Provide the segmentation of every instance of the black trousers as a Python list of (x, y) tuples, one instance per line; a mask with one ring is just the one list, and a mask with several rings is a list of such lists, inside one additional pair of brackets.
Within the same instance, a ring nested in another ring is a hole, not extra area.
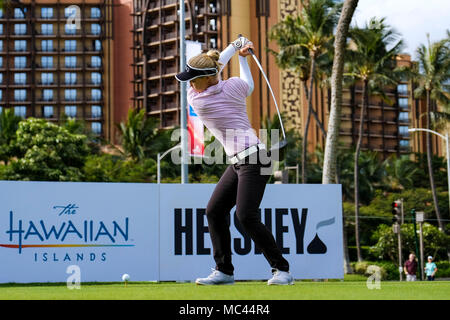
[(213, 192), (206, 209), (207, 220), (213, 248), (213, 254), (217, 270), (229, 275), (233, 274), (234, 268), (232, 263), (231, 240), (229, 225), (229, 217), (231, 209), (236, 205), (236, 214), (245, 231), (262, 251), (271, 267), (284, 271), (289, 271), (289, 264), (283, 257), (270, 230), (261, 222), (261, 217), (258, 211), (270, 174), (261, 174), (263, 168), (271, 167), (270, 158), (270, 152), (262, 149), (255, 153), (235, 164), (229, 165), (221, 177)]

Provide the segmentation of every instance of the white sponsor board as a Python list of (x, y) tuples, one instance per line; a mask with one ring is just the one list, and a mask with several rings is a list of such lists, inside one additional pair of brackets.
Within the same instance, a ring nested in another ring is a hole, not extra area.
[(82, 281), (121, 281), (122, 274), (127, 273), (134, 276), (132, 280), (150, 281), (158, 279), (159, 262), (158, 257), (158, 186), (153, 184), (78, 183), (48, 182), (18, 182), (0, 181), (0, 282), (65, 282), (69, 276), (66, 272), (68, 266), (75, 265), (80, 267)]
[[(0, 283), (11, 282), (65, 282), (69, 275), (65, 272), (70, 265), (80, 266), (81, 281), (119, 281), (124, 273), (130, 274), (131, 281), (174, 280), (191, 280), (208, 275), (215, 264), (212, 255), (212, 249), (205, 213), (207, 204), (216, 184), (160, 184), (29, 182), (0, 181)], [(285, 258), (289, 261), (292, 273), (296, 279), (321, 278), (343, 278), (342, 221), (341, 185), (276, 185), (268, 184), (260, 207), (262, 220), (272, 232)], [(234, 207), (231, 211), (230, 224), (232, 239), (233, 261), (236, 279), (266, 279), (270, 277), (270, 267), (263, 255), (259, 252), (237, 222)]]
[[(296, 279), (328, 278), (343, 278), (342, 210), (340, 185), (281, 185), (267, 184), (260, 208), (263, 223), (271, 230), (284, 256), (290, 264), (290, 271)], [(214, 189), (215, 184), (199, 184), (181, 185), (168, 184), (161, 185), (160, 218), (160, 259), (161, 263), (160, 280), (189, 280), (209, 275), (211, 267), (215, 267), (205, 213), (205, 209)], [(261, 252), (257, 252), (253, 242), (236, 227), (235, 206), (231, 211), (230, 220), (233, 261), (236, 280), (252, 279), (268, 279), (271, 275), (271, 268)]]

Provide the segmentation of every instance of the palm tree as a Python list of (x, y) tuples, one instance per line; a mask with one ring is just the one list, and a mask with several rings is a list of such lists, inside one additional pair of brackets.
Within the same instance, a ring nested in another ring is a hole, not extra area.
[[(288, 15), (285, 19), (272, 27), (269, 36), (270, 40), (275, 40), (280, 50), (279, 52), (273, 50), (269, 48), (267, 50), (274, 55), (277, 65), (282, 69), (294, 71), (299, 77), (306, 98), (308, 101), (309, 94), (308, 81), (310, 77), (310, 62), (308, 49), (302, 45), (303, 39), (301, 35), (300, 27), (304, 23), (300, 16), (295, 17)], [(316, 124), (319, 128), (324, 136), (326, 136), (326, 132), (322, 122), (321, 122), (318, 117), (317, 113), (313, 108), (312, 113), (316, 120)], [(299, 111), (298, 109), (299, 115), (304, 106)]]
[[(334, 54), (331, 78), (330, 77), (331, 95), (330, 112), (327, 135), (324, 154), (322, 179), (322, 183), (329, 184), (334, 182), (338, 184), (337, 161), (338, 142), (340, 127), (342, 97), (342, 85), (344, 61), (344, 54), (348, 31), (353, 15), (358, 4), (358, 0), (345, 0), (337, 26), (334, 45)], [(348, 250), (348, 244), (345, 226), (345, 221), (343, 215), (343, 221), (344, 265), (344, 270), (349, 273), (352, 272)]]
[(334, 56), (332, 70), (332, 74), (330, 79), (331, 91), (331, 99), (330, 112), (324, 156), (324, 161), (322, 179), (323, 184), (337, 183), (337, 160), (338, 142), (340, 127), (342, 100), (342, 91), (344, 60), (344, 53), (346, 49), (347, 35), (352, 18), (358, 4), (358, 0), (345, 0), (337, 26), (334, 45)]
[[(355, 164), (354, 170), (355, 230), (355, 235), (358, 261), (362, 261), (359, 239), (359, 180), (360, 176), (359, 159), (362, 143), (364, 126), (365, 114), (369, 104), (369, 93), (373, 93), (388, 85), (396, 85), (398, 76), (395, 69), (395, 57), (399, 53), (402, 46), (402, 41), (398, 39), (398, 34), (388, 26), (384, 24), (384, 19), (377, 20), (373, 17), (364, 29), (356, 27), (350, 30), (350, 35), (354, 45), (354, 49), (350, 51), (349, 76), (362, 81), (362, 101), (360, 113), (359, 134), (354, 158)], [(388, 49), (389, 45), (393, 47)]]
[[(431, 129), (432, 125), (432, 106), (436, 101), (440, 102), (443, 106), (448, 108), (450, 105), (450, 99), (448, 96), (450, 89), (448, 83), (450, 76), (450, 55), (449, 42), (450, 36), (448, 33), (448, 38), (437, 42), (431, 43), (428, 34), (428, 47), (422, 44), (417, 50), (419, 67), (419, 71), (416, 76), (418, 80), (419, 84), (414, 93), (416, 98), (426, 97), (426, 107), (427, 129)], [(435, 182), (434, 179), (432, 163), (432, 149), (431, 134), (426, 132), (427, 152), (427, 157), (429, 177), (438, 224), (440, 229), (445, 233), (445, 228), (439, 208)]]
[(15, 115), (12, 109), (7, 109), (0, 113), (0, 161), (2, 161), (7, 165), (9, 161), (15, 154), (14, 149), (12, 142), (16, 137), (16, 132), (18, 128), (19, 122), (23, 119)]
[(414, 178), (417, 173), (419, 169), (416, 164), (407, 157), (407, 158), (402, 157), (398, 158), (396, 156), (386, 159), (385, 164), (386, 173), (384, 179), (384, 183), (386, 187), (393, 191), (401, 191), (407, 189), (413, 188), (414, 184)]
[(277, 55), (277, 60), (281, 67), (285, 66), (291, 67), (298, 62), (298, 66), (294, 67), (300, 74), (304, 88), (308, 106), (308, 111), (304, 128), (302, 152), (302, 182), (307, 183), (306, 168), (308, 134), (311, 115), (313, 115), (324, 136), (326, 136), (326, 132), (324, 128), (312, 106), (313, 87), (319, 62), (322, 56), (332, 47), (333, 35), (333, 30), (336, 25), (342, 4), (336, 3), (332, 0), (301, 0), (302, 8), (301, 14), (296, 18), (289, 17), (273, 28), (271, 39), (276, 39), (282, 50)]
[(341, 8), (341, 4), (336, 3), (331, 0), (311, 0), (306, 3), (302, 0), (303, 9), (301, 15), (303, 23), (300, 27), (300, 34), (303, 40), (302, 46), (308, 49), (310, 64), (308, 98), (308, 113), (304, 130), (302, 152), (302, 182), (307, 183), (306, 169), (308, 133), (311, 115), (313, 112), (312, 101), (314, 80), (316, 76), (316, 62), (331, 49), (333, 38), (333, 31), (338, 21)]
[(119, 124), (117, 126), (121, 135), (122, 153), (126, 156), (131, 158), (137, 162), (146, 158), (155, 158), (157, 153), (168, 149), (175, 144), (170, 142), (172, 130), (160, 130), (158, 127), (158, 121), (153, 118), (146, 117), (144, 109), (139, 111), (131, 108), (128, 113), (128, 117), (126, 121)]

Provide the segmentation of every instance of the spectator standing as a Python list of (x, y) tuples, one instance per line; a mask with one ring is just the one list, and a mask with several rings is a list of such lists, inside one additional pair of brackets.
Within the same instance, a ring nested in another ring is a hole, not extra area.
[(428, 256), (428, 262), (426, 263), (425, 270), (428, 282), (429, 281), (434, 281), (436, 272), (438, 270), (436, 265), (433, 261), (433, 257), (432, 256)]
[(412, 252), (409, 256), (409, 259), (405, 262), (404, 267), (404, 271), (406, 275), (406, 281), (416, 281), (416, 277), (417, 269), (418, 264), (415, 256)]

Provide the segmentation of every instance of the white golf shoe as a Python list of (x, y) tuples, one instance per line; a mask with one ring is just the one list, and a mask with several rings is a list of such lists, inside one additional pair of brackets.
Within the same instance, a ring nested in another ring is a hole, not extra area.
[(292, 285), (294, 284), (294, 280), (290, 272), (281, 271), (277, 269), (273, 269), (273, 276), (272, 278), (268, 280), (268, 285)]
[(212, 269), (213, 272), (206, 278), (199, 278), (195, 280), (196, 284), (203, 285), (219, 285), (234, 284), (234, 276), (225, 274), (222, 272), (218, 270)]

